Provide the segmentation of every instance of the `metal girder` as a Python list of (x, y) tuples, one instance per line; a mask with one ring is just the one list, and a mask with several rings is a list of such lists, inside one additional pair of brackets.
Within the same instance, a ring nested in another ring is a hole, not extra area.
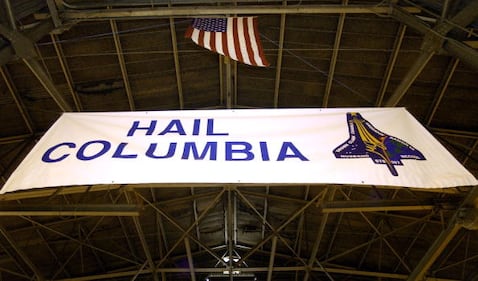
[(477, 208), (476, 204), (476, 200), (478, 197), (478, 186), (474, 186), (471, 190), (451, 219), (446, 229), (441, 232), (427, 251), (414, 269), (410, 274), (407, 281), (411, 281), (422, 280), (429, 269), (448, 244), (463, 226), (460, 222), (462, 214), (462, 208)]
[[(276, 63), (276, 71), (275, 80), (274, 93), (273, 108), (277, 108), (279, 104), (279, 93), (281, 78), (282, 67), (283, 55), (284, 40), (285, 34), (286, 14), (281, 14), (280, 25), (279, 34), (278, 51)], [(283, 6), (287, 6), (287, 1), (283, 1)]]
[[(328, 103), (333, 81), (334, 81), (335, 69), (337, 61), (340, 45), (341, 40), (345, 21), (345, 14), (341, 13), (339, 17), (337, 25), (337, 29), (335, 37), (333, 50), (328, 73), (327, 78), (322, 107), (328, 107)], [(348, 0), (343, 0), (342, 4), (346, 6), (348, 4)]]
[(196, 281), (195, 275), (195, 271), (191, 249), (190, 243), (188, 238), (186, 237), (184, 240), (186, 250), (189, 269), (190, 273), (191, 281)]
[(44, 69), (36, 59), (32, 58), (25, 59), (24, 57), (23, 61), (28, 67), (32, 72), (45, 89), (50, 95), (63, 112), (71, 112), (73, 110), (56, 87), (52, 80), (48, 76)]
[(469, 47), (465, 44), (446, 37), (446, 34), (456, 26), (465, 26), (472, 22), (478, 15), (478, 1), (471, 1), (469, 5), (463, 9), (449, 21), (445, 21), (438, 24), (432, 29), (420, 19), (398, 7), (392, 7), (391, 16), (396, 19), (425, 35), (422, 45), (422, 51), (393, 93), (384, 106), (396, 106), (407, 92), (409, 88), (436, 52), (443, 48), (450, 54), (459, 58), (465, 63), (469, 64), (476, 69), (478, 69), (478, 52)]
[[(359, 211), (359, 213), (364, 220), (366, 221), (376, 234), (378, 234), (378, 237), (380, 237), (380, 241), (383, 241), (394, 255), (401, 263), (407, 270), (411, 271), (405, 261), (402, 257), (395, 249), (379, 230), (367, 217), (363, 212)], [(346, 200), (351, 201), (350, 196), (344, 192), (340, 189), (339, 192), (340, 190), (343, 196), (344, 196)]]
[(0, 234), (3, 238), (14, 250), (16, 254), (20, 257), (22, 262), (26, 264), (34, 274), (37, 281), (41, 281), (45, 280), (42, 273), (41, 272), (38, 268), (22, 250), (18, 247), (13, 239), (7, 231), (7, 230), (0, 226)]
[[(154, 269), (155, 267), (151, 253), (151, 252), (147, 243), (140, 221), (138, 217), (133, 217), (133, 222), (135, 226), (137, 234), (144, 252), (146, 259), (147, 262), (149, 266), (152, 270), (153, 280), (155, 281), (159, 281), (159, 279)], [(132, 200), (129, 195), (128, 192), (124, 192), (126, 200), (130, 205)]]
[(332, 213), (355, 212), (364, 212), (387, 211), (410, 211), (431, 210), (437, 207), (437, 204), (431, 200), (419, 200), (421, 201), (413, 200), (382, 200), (374, 201), (370, 200), (364, 201), (326, 201), (321, 204), (323, 214), (324, 213)]
[(431, 109), (427, 116), (426, 121), (426, 125), (429, 126), (438, 108), (445, 93), (458, 65), (460, 61), (459, 59), (455, 58), (450, 61), (445, 74), (444, 75), (443, 79), (441, 81), (434, 98)]
[[(73, 253), (67, 261), (67, 262), (73, 257), (80, 246), (83, 246), (91, 249), (105, 254), (127, 262), (133, 265), (140, 265), (138, 262), (103, 249), (92, 245), (75, 238), (71, 237), (71, 236), (40, 223), (30, 218), (25, 216), (21, 216), (22, 219), (28, 221), (34, 225), (47, 230), (78, 244), (78, 248)], [(54, 280), (59, 273), (63, 270), (60, 268), (57, 272), (52, 279)], [(94, 232), (93, 231), (99, 224), (98, 222), (94, 228), (90, 231), (88, 235)], [(64, 262), (64, 267), (66, 264)]]
[(36, 58), (37, 54), (34, 44), (30, 39), (21, 33), (13, 29), (6, 28), (4, 25), (0, 24), (0, 34), (1, 34), (10, 41), (16, 55), (18, 55), (32, 72), (45, 89), (55, 101), (62, 111), (72, 111), (72, 109), (63, 97)]
[[(316, 260), (316, 258), (319, 248), (322, 237), (325, 231), (325, 229), (328, 219), (328, 213), (325, 213), (322, 217), (320, 223), (315, 242), (314, 242), (311, 253), (308, 263), (308, 267), (312, 268)], [(336, 187), (332, 186), (328, 188), (326, 193), (324, 193), (324, 197), (327, 196), (326, 200), (322, 200), (322, 204), (323, 204), (330, 201), (334, 198), (336, 190)], [(305, 281), (309, 280), (310, 275), (310, 271), (306, 271), (305, 275), (303, 280)], [(328, 274), (327, 276), (330, 278)]]
[(22, 101), (18, 92), (6, 68), (0, 67), (0, 73), (7, 87), (10, 92), (19, 111), (30, 134), (34, 134), (34, 128), (32, 120), (25, 106)]
[[(26, 31), (19, 33), (21, 34), (32, 42), (37, 42), (45, 36), (54, 29), (54, 24), (50, 19), (42, 21), (34, 27), (30, 29), (24, 30)], [(4, 47), (0, 49), (0, 66), (4, 65), (13, 59), (14, 59), (16, 54), (14, 48), (13, 43), (12, 45)]]
[(466, 45), (460, 42), (453, 39), (448, 38), (444, 43), (443, 48), (445, 50), (451, 55), (452, 55), (460, 59), (460, 61), (476, 70), (478, 70), (478, 51), (469, 47)]
[[(332, 274), (343, 274), (357, 276), (394, 279), (399, 280), (404, 280), (407, 276), (403, 274), (361, 270), (333, 267), (326, 267), (322, 268), (318, 267), (314, 267), (310, 270), (318, 272), (322, 272), (326, 271)], [(87, 281), (107, 279), (117, 278), (139, 275), (149, 274), (152, 272), (148, 269), (143, 269), (139, 270), (127, 270), (95, 275), (84, 276), (78, 277), (59, 279), (55, 281)], [(307, 266), (274, 266), (274, 272), (286, 272), (303, 271), (307, 270)], [(162, 268), (158, 269), (159, 272), (172, 273), (189, 273), (190, 268), (179, 268)], [(269, 272), (269, 267), (246, 267), (241, 268), (241, 272)], [(195, 268), (195, 272), (200, 273), (222, 273), (224, 268)], [(423, 281), (459, 281), (461, 280), (442, 278), (434, 278), (427, 278)]]
[(126, 64), (123, 53), (122, 47), (119, 36), (118, 28), (115, 20), (110, 20), (110, 24), (115, 45), (116, 52), (119, 63), (126, 94), (127, 95), (129, 107), (131, 111), (135, 111), (135, 105), (131, 88), (127, 71)]
[(14, 205), (1, 204), (0, 207), (0, 216), (131, 216), (136, 217), (140, 215), (138, 206), (131, 204), (91, 204), (69, 205), (28, 205), (24, 204)]
[(171, 41), (173, 50), (173, 54), (175, 69), (177, 87), (178, 93), (179, 107), (180, 109), (184, 109), (184, 100), (182, 82), (182, 78), (180, 66), (179, 55), (177, 41), (176, 31), (174, 18), (170, 18), (169, 20), (171, 36)]
[(65, 77), (65, 79), (75, 104), (75, 109), (78, 111), (82, 111), (82, 106), (80, 98), (74, 87), (73, 79), (70, 71), (68, 65), (67, 61), (64, 54), (63, 49), (61, 45), (58, 41), (58, 36), (54, 34), (50, 34), (50, 38), (56, 53), (60, 66)]
[(388, 62), (384, 77), (382, 81), (376, 103), (376, 106), (381, 106), (383, 101), (384, 96), (388, 87), (393, 70), (403, 41), (407, 26), (403, 24), (401, 24), (397, 33), (393, 48), (393, 50)]
[(274, 261), (276, 252), (277, 242), (277, 236), (274, 236), (272, 239), (271, 253), (270, 253), (268, 270), (267, 275), (267, 281), (272, 281), (272, 277), (274, 266)]
[[(363, 5), (302, 5), (288, 6), (272, 5), (268, 6), (260, 5), (252, 6), (207, 6), (185, 7), (163, 7), (143, 9), (138, 8), (134, 9), (121, 8), (110, 10), (105, 9), (87, 10), (64, 10), (60, 15), (61, 19), (78, 21), (91, 20), (102, 20), (129, 17), (127, 18), (172, 17), (186, 17), (211, 16), (234, 14), (240, 15), (243, 14), (255, 15), (260, 14), (337, 14), (344, 13), (367, 14), (389, 14), (391, 10), (389, 6)], [(401, 8), (411, 13), (418, 13), (421, 9), (414, 7), (403, 7)]]
[(435, 53), (434, 51), (424, 51), (420, 53), (419, 57), (415, 59), (413, 64), (403, 78), (401, 83), (397, 87), (384, 106), (391, 107), (397, 106), (400, 101), (405, 95), (408, 90), (413, 83), (425, 67), (430, 59), (432, 58)]
[[(257, 215), (268, 225), (271, 230), (270, 234), (259, 242), (252, 248), (239, 260), (237, 264), (241, 264), (250, 256), (260, 248), (267, 242), (272, 238), (277, 235), (288, 247), (288, 244), (280, 237), (279, 232), (283, 229), (300, 215), (309, 207), (313, 204), (318, 202), (322, 198), (325, 191), (320, 192), (310, 200), (308, 201), (301, 207), (297, 210), (284, 222), (280, 226), (276, 228), (272, 227), (265, 219), (263, 219), (261, 215), (248, 199), (237, 189), (236, 192), (246, 205), (248, 205), (254, 212)], [(296, 254), (294, 250), (289, 247), (288, 248)]]
[(210, 254), (220, 262), (224, 264), (224, 261), (205, 245), (191, 234), (192, 229), (197, 226), (200, 222), (209, 212), (212, 208), (216, 206), (219, 200), (225, 192), (224, 187), (211, 201), (207, 207), (202, 211), (197, 220), (192, 223), (187, 229), (183, 229), (178, 223), (165, 212), (156, 206), (139, 193), (135, 194), (150, 206), (157, 212), (163, 216), (172, 224), (178, 229), (182, 232), (182, 235), (161, 259), (161, 260), (157, 262), (155, 267), (157, 271), (163, 262), (167, 259), (174, 250), (183, 242), (184, 238), (188, 237), (206, 250)]
[(16, 21), (15, 16), (11, 4), (10, 0), (4, 0), (6, 10), (8, 19), (10, 26), (13, 30), (15, 30), (17, 29), (15, 19)]

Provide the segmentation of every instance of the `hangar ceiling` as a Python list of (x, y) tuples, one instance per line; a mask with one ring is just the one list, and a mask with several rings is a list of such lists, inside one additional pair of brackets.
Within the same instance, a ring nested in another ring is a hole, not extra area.
[[(63, 112), (90, 111), (130, 111), (259, 108), (346, 107), (405, 107), (476, 177), (478, 173), (478, 86), (476, 79), (478, 72), (477, 33), (478, 1), (420, 0), (227, 1), (175, 0), (86, 1), (82, 0), (1, 0), (0, 16), (0, 187), (4, 183), (32, 146)], [(330, 185), (151, 185), (108, 185), (50, 188), (0, 195), (0, 280), (118, 280), (383, 280), (478, 280), (477, 186), (425, 190), (400, 187)], [(261, 68), (237, 63), (199, 47), (183, 36), (193, 17), (254, 15), (258, 17), (262, 43), (271, 67)]]

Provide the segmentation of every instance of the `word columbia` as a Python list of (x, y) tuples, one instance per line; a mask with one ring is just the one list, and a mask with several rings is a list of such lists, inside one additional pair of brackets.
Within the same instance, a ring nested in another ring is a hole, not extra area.
[[(155, 159), (179, 158), (186, 160), (218, 160), (218, 150), (224, 152), (223, 156), (225, 161), (249, 161), (257, 159), (264, 161), (283, 161), (287, 159), (297, 159), (301, 161), (309, 161), (292, 142), (284, 141), (279, 148), (272, 149), (266, 140), (255, 143), (244, 141), (226, 141), (222, 142), (210, 141), (200, 144), (192, 141), (162, 143), (158, 142), (150, 143), (144, 150), (144, 156)], [(56, 163), (72, 157), (84, 161), (89, 161), (111, 154), (111, 158), (122, 159), (134, 159), (139, 157), (138, 151), (132, 151), (128, 142), (113, 143), (107, 140), (97, 139), (80, 144), (73, 142), (62, 142), (48, 148), (42, 156), (42, 161), (48, 163)], [(142, 124), (138, 121), (134, 121), (127, 133), (126, 137), (133, 137), (141, 135), (148, 136), (162, 136), (171, 135), (180, 137), (188, 136), (226, 137), (230, 134), (226, 132), (217, 132), (214, 127), (214, 119), (194, 119), (191, 127), (187, 127), (180, 119), (172, 119), (166, 126), (160, 127), (157, 120), (151, 120), (149, 124)]]

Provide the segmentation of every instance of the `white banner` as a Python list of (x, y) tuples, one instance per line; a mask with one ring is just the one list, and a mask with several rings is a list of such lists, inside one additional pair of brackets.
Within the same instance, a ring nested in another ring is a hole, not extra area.
[(102, 184), (185, 183), (329, 184), (379, 185), (432, 188), (477, 185), (478, 181), (427, 131), (404, 108), (352, 108), (348, 109), (281, 109), (137, 112), (87, 113), (65, 113), (41, 139), (1, 189), (1, 193), (34, 188), (58, 186)]

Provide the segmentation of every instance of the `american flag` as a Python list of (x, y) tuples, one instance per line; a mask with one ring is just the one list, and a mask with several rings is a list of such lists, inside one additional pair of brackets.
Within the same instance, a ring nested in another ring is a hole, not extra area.
[(197, 44), (205, 48), (228, 57), (234, 60), (250, 65), (263, 67), (269, 65), (265, 57), (259, 36), (256, 17), (230, 17), (228, 18), (196, 18), (185, 34), (186, 38), (191, 38)]

